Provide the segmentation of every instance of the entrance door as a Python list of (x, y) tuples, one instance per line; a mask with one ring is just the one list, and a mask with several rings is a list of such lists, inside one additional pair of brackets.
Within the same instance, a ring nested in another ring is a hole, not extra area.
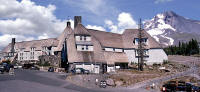
[(107, 71), (107, 64), (102, 64), (102, 69), (103, 71), (101, 72), (106, 73)]
[(94, 69), (94, 73), (99, 73), (100, 67), (97, 65), (95, 65)]

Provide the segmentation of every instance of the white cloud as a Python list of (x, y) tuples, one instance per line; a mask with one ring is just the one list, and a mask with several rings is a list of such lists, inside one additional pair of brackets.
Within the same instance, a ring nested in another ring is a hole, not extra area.
[(20, 41), (28, 41), (36, 39), (32, 37), (28, 37), (21, 35), (15, 35), (3, 34), (5, 35), (1, 35), (0, 38), (0, 42), (1, 44), (0, 49), (3, 49), (4, 46), (5, 48), (6, 44), (7, 46), (9, 42), (10, 43), (12, 38), (18, 38), (15, 40)]
[(101, 26), (91, 25), (87, 25), (86, 28), (91, 29), (93, 29), (101, 31), (106, 31), (105, 28), (104, 28)]
[(107, 2), (109, 1), (103, 0), (65, 0), (66, 3), (73, 6), (74, 7), (82, 8), (81, 9), (81, 11), (92, 13), (99, 16), (104, 16), (111, 15), (109, 16), (115, 15), (118, 11), (118, 9), (117, 9), (111, 5), (110, 6)]
[(110, 28), (110, 31), (116, 33), (121, 33), (119, 34), (124, 33), (122, 32), (126, 29), (133, 28), (137, 28), (137, 24), (135, 20), (133, 18), (130, 13), (123, 12), (118, 15), (118, 20), (117, 18), (118, 22), (119, 23), (115, 24), (110, 20), (105, 20), (105, 23), (109, 30)]
[(154, 3), (158, 4), (159, 3), (163, 3), (172, 1), (174, 0), (155, 0), (156, 1)]
[(38, 37), (38, 39), (45, 39), (49, 38), (47, 34), (45, 32), (44, 34)]
[(43, 6), (37, 5), (33, 2), (29, 0), (24, 0), (20, 1), (14, 0), (0, 0), (0, 34), (1, 40), (0, 38), (0, 43), (4, 43), (0, 45), (0, 50), (3, 46), (4, 47), (11, 41), (11, 37), (15, 37), (17, 41), (27, 40), (27, 37), (33, 39), (40, 39), (50, 37), (56, 37), (63, 31), (66, 26), (66, 20), (61, 20), (57, 19), (55, 15), (53, 14), (56, 8), (54, 5)]

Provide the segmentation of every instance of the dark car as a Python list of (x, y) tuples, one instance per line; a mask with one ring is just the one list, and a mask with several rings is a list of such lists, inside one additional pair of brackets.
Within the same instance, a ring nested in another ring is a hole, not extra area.
[(196, 92), (194, 91), (199, 92), (200, 92), (200, 87), (196, 86), (193, 85), (191, 88), (192, 92)]
[(10, 64), (6, 63), (3, 63), (2, 65), (4, 68), (4, 72), (9, 72), (10, 68), (14, 68), (14, 66)]
[(194, 86), (190, 83), (186, 83), (186, 91), (188, 92), (192, 92), (192, 86)]
[(164, 84), (162, 88), (162, 92), (175, 92), (176, 90), (176, 81), (169, 81), (168, 83)]
[(100, 81), (100, 83), (99, 87), (102, 88), (106, 88), (107, 84), (105, 80), (101, 80), (103, 81)]
[(24, 64), (22, 68), (25, 69), (29, 69), (34, 65), (32, 64)]
[(162, 90), (162, 92), (175, 92), (176, 90), (176, 81), (171, 81), (163, 85)]
[(179, 81), (177, 87), (176, 86), (176, 91), (185, 92), (186, 92), (187, 86), (186, 88), (186, 83), (182, 81)]
[(48, 72), (54, 72), (54, 68), (53, 67), (49, 67)]
[(34, 70), (39, 70), (41, 69), (36, 66), (33, 66), (29, 69)]
[(0, 73), (3, 74), (5, 70), (4, 66), (2, 65), (0, 65)]

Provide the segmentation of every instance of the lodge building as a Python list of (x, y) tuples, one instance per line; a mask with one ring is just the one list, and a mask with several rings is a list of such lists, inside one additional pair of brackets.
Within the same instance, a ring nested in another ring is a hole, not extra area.
[[(13, 61), (18, 62), (24, 63), (31, 62), (37, 63), (38, 62), (49, 62), (55, 66), (60, 67), (67, 67), (68, 69), (77, 68), (83, 68), (89, 70), (91, 72), (98, 73), (102, 71), (107, 72), (115, 71), (115, 69), (123, 68), (127, 68), (129, 64), (138, 62), (138, 35), (139, 29), (127, 29), (121, 34), (114, 33), (102, 31), (100, 30), (88, 29), (84, 27), (81, 22), (81, 16), (74, 16), (74, 29), (71, 28), (70, 22), (67, 22), (67, 25), (61, 35), (56, 38), (52, 38), (39, 40), (16, 42), (14, 38), (13, 38), (11, 43), (2, 50), (1, 56), (1, 60), (10, 59)], [(147, 32), (143, 30), (143, 43), (145, 44), (144, 55), (145, 63), (147, 64), (162, 63), (163, 61), (168, 59), (166, 54), (156, 40), (150, 36)]]

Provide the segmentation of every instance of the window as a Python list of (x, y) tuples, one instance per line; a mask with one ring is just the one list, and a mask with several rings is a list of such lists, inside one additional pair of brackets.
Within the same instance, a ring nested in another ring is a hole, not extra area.
[(124, 52), (124, 49), (122, 48), (118, 48), (110, 47), (106, 47), (102, 49), (105, 51), (118, 52)]
[[(133, 44), (134, 43), (136, 45), (138, 45), (139, 41), (139, 38), (134, 38)], [(143, 43), (147, 44), (148, 40), (148, 38), (142, 38), (142, 43)]]
[(82, 36), (79, 35), (77, 36), (75, 36), (76, 41), (91, 41), (91, 37), (86, 35), (80, 35)]
[(115, 52), (123, 52), (123, 49), (115, 49)]
[[(144, 49), (146, 50), (143, 50), (143, 55), (145, 56), (149, 56), (149, 52), (148, 49)], [(136, 52), (136, 56), (140, 56), (137, 54), (139, 54), (139, 50), (136, 50), (135, 54)]]
[(80, 41), (82, 41), (82, 36), (80, 36)]
[(86, 50), (88, 50), (88, 46), (86, 46)]
[(112, 48), (105, 48), (105, 51), (114, 51), (114, 49)]
[(84, 50), (84, 46), (82, 46), (82, 50)]
[(76, 45), (77, 51), (93, 51), (93, 46), (91, 45)]
[(86, 41), (86, 36), (84, 36), (84, 41)]

